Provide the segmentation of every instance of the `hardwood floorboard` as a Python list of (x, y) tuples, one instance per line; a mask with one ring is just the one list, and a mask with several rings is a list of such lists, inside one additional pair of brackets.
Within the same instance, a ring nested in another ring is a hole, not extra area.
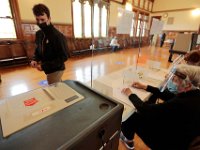
[[(137, 61), (138, 52), (138, 48), (133, 48), (127, 49), (122, 50), (112, 53), (113, 52), (95, 53), (92, 59), (91, 55), (84, 56), (86, 55), (70, 58), (66, 63), (66, 69), (63, 76), (63, 80), (77, 80), (81, 82), (88, 83), (91, 81), (91, 63), (93, 66), (93, 79), (110, 73), (131, 65), (135, 65)], [(1, 68), (0, 71), (2, 81), (0, 84), (0, 99), (18, 94), (32, 90), (40, 87), (39, 82), (46, 80), (45, 74), (34, 69), (27, 65), (28, 66), (24, 66), (5, 68)], [(151, 46), (141, 48), (140, 55), (138, 61), (139, 65), (146, 65), (147, 60), (151, 60), (160, 61), (162, 68), (167, 68), (171, 65), (168, 61), (169, 54), (168, 49), (163, 48), (159, 48)], [(137, 137), (133, 140), (135, 140), (136, 146), (136, 150), (148, 150), (144, 143)], [(125, 150), (124, 144), (120, 142), (119, 146), (119, 150)]]

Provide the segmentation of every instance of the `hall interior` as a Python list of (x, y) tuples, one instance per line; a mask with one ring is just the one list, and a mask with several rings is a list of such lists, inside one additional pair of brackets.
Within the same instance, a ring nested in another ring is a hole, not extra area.
[[(84, 13), (92, 13), (86, 8), (93, 8), (90, 5), (91, 0), (83, 0), (85, 3), (75, 0), (60, 0), (60, 2), (48, 0), (28, 0), (9, 0), (13, 16), (10, 17), (0, 16), (0, 21), (6, 18), (13, 20), (12, 29), (5, 30), (11, 38), (6, 37), (7, 33), (3, 34), (7, 24), (0, 24), (0, 35), (0, 99), (3, 100), (5, 98), (33, 90), (42, 86), (46, 85), (46, 77), (44, 73), (30, 67), (29, 63), (34, 54), (35, 46), (35, 33), (38, 29), (33, 15), (31, 10), (34, 4), (41, 2), (49, 6), (52, 12), (51, 20), (55, 27), (65, 35), (68, 47), (69, 59), (65, 62), (66, 68), (62, 80), (75, 80), (91, 86), (93, 80), (130, 66), (136, 67), (136, 65), (146, 67), (148, 60), (159, 62), (161, 68), (167, 69), (172, 65), (168, 60), (170, 54), (169, 51), (171, 45), (169, 41), (176, 39), (178, 34), (190, 34), (194, 33), (198, 34), (200, 31), (200, 16), (199, 10), (200, 4), (198, 0), (189, 1), (185, 0), (167, 0), (106, 0), (94, 1), (94, 8), (100, 11), (98, 20), (91, 19), (91, 20), (86, 17), (80, 20), (75, 18), (86, 16)], [(130, 34), (124, 34), (118, 33), (119, 8), (133, 12), (133, 22)], [(157, 18), (164, 23), (162, 30), (159, 34), (155, 35), (151, 42), (150, 35), (151, 26), (153, 18)], [(110, 47), (110, 41), (115, 36), (117, 36), (120, 47), (117, 51), (113, 52)], [(137, 136), (135, 146), (137, 150), (148, 150), (148, 148)], [(165, 43), (160, 48), (160, 34), (166, 33)], [(124, 146), (120, 141), (119, 150), (125, 150)], [(195, 45), (194, 49), (198, 49), (200, 45)], [(90, 25), (93, 20), (95, 28)], [(89, 48), (94, 44), (94, 50)], [(175, 54), (173, 60), (179, 55)], [(80, 7), (80, 11), (76, 10)], [(95, 23), (99, 21), (99, 25)], [(100, 5), (96, 3), (101, 2)], [(15, 31), (13, 35), (13, 28)], [(76, 30), (80, 28), (82, 30)]]
[[(132, 62), (136, 62), (138, 55), (139, 48), (132, 48), (128, 49), (122, 49), (116, 52), (104, 51), (106, 52), (97, 53), (92, 57), (89, 55), (82, 55), (72, 58), (65, 62), (66, 68), (62, 80), (76, 80), (81, 82), (90, 86), (91, 82), (91, 61), (93, 62), (92, 66), (93, 68), (93, 72), (92, 74), (93, 80), (99, 77), (104, 76), (124, 68), (131, 65), (135, 67)], [(23, 65), (14, 67), (7, 67), (0, 71), (2, 77), (2, 81), (0, 85), (0, 99), (2, 100), (8, 97), (16, 95), (33, 90), (45, 85), (44, 83), (42, 86), (41, 82), (46, 80), (45, 74), (36, 70), (37, 69), (31, 68), (28, 63), (27, 65)], [(169, 50), (166, 48), (161, 48), (153, 46), (145, 46), (147, 47), (142, 47), (138, 61), (138, 66), (147, 67), (147, 61), (150, 60), (158, 62), (161, 62), (161, 67), (167, 69), (172, 63), (168, 62)], [(149, 148), (144, 144), (140, 138), (136, 134), (135, 139), (135, 148), (138, 150), (149, 150)], [(119, 143), (119, 150), (125, 150), (125, 147), (121, 141)], [(176, 54), (174, 60), (177, 56)]]

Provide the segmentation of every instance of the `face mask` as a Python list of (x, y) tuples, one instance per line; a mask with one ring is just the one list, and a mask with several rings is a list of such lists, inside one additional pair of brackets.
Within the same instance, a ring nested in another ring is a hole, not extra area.
[(174, 84), (172, 80), (169, 80), (168, 84), (167, 85), (168, 90), (173, 93), (176, 94), (178, 93), (178, 88), (176, 84)]
[(40, 28), (41, 29), (43, 30), (47, 28), (48, 26), (46, 22), (42, 23), (38, 24), (40, 23), (37, 24)]

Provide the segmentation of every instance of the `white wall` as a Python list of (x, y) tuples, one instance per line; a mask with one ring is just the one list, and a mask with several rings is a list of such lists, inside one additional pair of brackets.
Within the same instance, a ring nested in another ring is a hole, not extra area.
[[(164, 26), (163, 30), (176, 30), (180, 31), (183, 30), (198, 31), (200, 23), (200, 14), (196, 16), (192, 15), (192, 11), (196, 9), (191, 10), (179, 11), (178, 10), (178, 9), (193, 8), (200, 8), (200, 0), (155, 0), (154, 4), (153, 9), (154, 12), (159, 11), (163, 11), (162, 13), (153, 13), (150, 15), (155, 16), (163, 16), (165, 12), (166, 13), (169, 15), (166, 18), (162, 17), (162, 21), (164, 21)], [(167, 24), (167, 20), (169, 17), (173, 17), (174, 19), (174, 20), (173, 24)], [(176, 10), (174, 11), (165, 11), (166, 10)]]
[[(161, 20), (164, 21), (164, 25), (163, 30), (175, 30), (182, 31), (180, 30), (198, 31), (200, 23), (200, 15), (196, 16), (192, 15), (192, 11), (191, 10), (187, 11), (183, 11), (171, 12), (166, 12), (168, 13), (168, 17), (167, 18), (163, 18), (163, 16)], [(173, 17), (174, 19), (174, 20), (173, 24), (167, 24), (167, 21), (169, 17)], [(152, 16), (161, 16), (165, 13), (153, 13)]]
[(51, 18), (52, 22), (57, 23), (65, 23), (70, 24), (72, 23), (71, 8), (71, 0), (36, 0), (18, 0), (20, 12), (21, 17), (22, 21), (35, 21), (35, 20), (34, 16), (32, 12), (32, 8), (35, 4), (42, 3), (48, 6), (50, 10), (51, 14)]
[[(58, 0), (60, 1), (52, 0), (18, 0), (20, 12), (21, 17), (22, 21), (36, 21), (32, 12), (32, 8), (35, 4), (39, 3), (43, 3), (48, 6), (51, 12), (51, 16), (52, 22), (59, 23), (63, 23), (72, 24), (71, 4), (71, 0)], [(161, 19), (165, 22), (164, 29), (165, 30), (198, 30), (200, 22), (200, 16), (193, 16), (191, 15), (191, 11), (178, 11), (174, 12), (168, 12), (168, 17), (174, 17), (174, 22), (171, 26), (166, 24), (167, 18), (163, 18)], [(200, 5), (200, 0), (155, 0), (154, 8), (154, 12), (156, 10), (169, 10), (174, 8), (177, 7), (176, 9), (181, 8), (186, 8), (186, 4), (188, 9), (188, 7), (196, 6)], [(117, 26), (118, 8), (125, 8), (125, 6), (111, 1), (110, 6), (110, 13), (109, 26), (115, 27)], [(163, 16), (163, 13), (154, 13), (150, 15), (154, 15), (153, 16), (159, 15)], [(199, 1), (198, 3), (196, 2)]]
[(176, 9), (191, 8), (199, 8), (200, 6), (200, 1), (198, 0), (155, 0), (154, 3), (153, 7), (153, 11), (158, 11), (169, 10)]
[[(20, 12), (21, 17), (22, 21), (36, 21), (32, 12), (32, 8), (35, 4), (42, 3), (48, 6), (50, 10), (51, 14), (51, 18), (52, 22), (57, 23), (65, 23), (72, 24), (72, 17), (71, 0), (32, 0), (18, 0)], [(111, 1), (110, 4), (110, 13), (109, 26), (117, 26), (117, 20), (118, 8), (125, 8), (125, 6)]]
[(125, 8), (125, 5), (122, 5), (111, 1), (110, 4), (110, 15), (109, 26), (114, 27), (118, 26), (117, 25), (118, 10), (118, 8)]

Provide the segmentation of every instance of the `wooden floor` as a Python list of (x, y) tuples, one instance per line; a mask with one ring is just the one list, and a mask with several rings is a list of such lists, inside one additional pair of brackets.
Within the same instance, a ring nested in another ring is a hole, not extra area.
[[(80, 81), (84, 83), (90, 83), (90, 81), (98, 77), (103, 76), (110, 73), (131, 65), (135, 65), (137, 61), (138, 54), (139, 48), (133, 48), (129, 49), (122, 50), (115, 52), (94, 52), (93, 57), (90, 55), (82, 55), (71, 58), (66, 62), (66, 69), (63, 76), (63, 80), (71, 79)], [(0, 84), (0, 99), (18, 94), (32, 90), (41, 86), (39, 83), (44, 80), (46, 80), (45, 74), (36, 70), (32, 68), (28, 65), (24, 66), (5, 68), (1, 68), (0, 73), (2, 81)], [(168, 63), (168, 59), (169, 55), (168, 49), (149, 46), (150, 47), (145, 47), (141, 48), (141, 50), (138, 61), (139, 65), (145, 65), (148, 59), (149, 60), (161, 61), (161, 67), (166, 68), (170, 67), (170, 63)], [(135, 138), (136, 144), (136, 150), (148, 150), (148, 148), (141, 142), (139, 138)], [(124, 146), (120, 141), (119, 150), (125, 150)], [(93, 66), (91, 72), (91, 65)], [(92, 77), (90, 76), (92, 71)]]

